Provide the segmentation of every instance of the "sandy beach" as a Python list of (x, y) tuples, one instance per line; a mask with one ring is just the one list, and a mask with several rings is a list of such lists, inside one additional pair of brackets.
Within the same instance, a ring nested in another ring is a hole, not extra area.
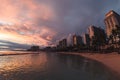
[(118, 74), (120, 74), (120, 54), (115, 53), (105, 54), (91, 53), (78, 53), (68, 52), (64, 53), (67, 54), (73, 54), (78, 55), (91, 59), (96, 60), (102, 63), (111, 69)]

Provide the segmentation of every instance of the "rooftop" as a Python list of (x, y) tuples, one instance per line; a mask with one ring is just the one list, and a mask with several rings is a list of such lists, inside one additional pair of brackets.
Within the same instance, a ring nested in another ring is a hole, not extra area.
[(120, 16), (118, 13), (113, 10), (110, 10), (105, 16), (107, 17), (113, 14), (119, 15)]

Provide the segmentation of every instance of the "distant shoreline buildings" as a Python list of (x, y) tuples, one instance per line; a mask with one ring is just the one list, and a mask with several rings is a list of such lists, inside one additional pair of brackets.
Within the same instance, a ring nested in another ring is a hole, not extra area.
[[(95, 51), (99, 50), (103, 50), (120, 48), (120, 45), (119, 46), (118, 42), (120, 43), (120, 35), (116, 35), (112, 32), (116, 32), (115, 31), (115, 29), (117, 29), (116, 31), (118, 31), (119, 33), (120, 29), (120, 15), (114, 11), (112, 10), (110, 10), (105, 16), (104, 22), (106, 27), (106, 30), (102, 29), (101, 27), (97, 27), (93, 25), (88, 27), (88, 33), (85, 33), (83, 36), (79, 35), (72, 35), (72, 38), (68, 38), (72, 40), (67, 40), (67, 38), (59, 41), (58, 45), (56, 46), (56, 50), (68, 50), (77, 48), (77, 50), (97, 50)], [(73, 43), (69, 43), (73, 45), (67, 45), (68, 42), (66, 41), (70, 41)], [(116, 39), (115, 36), (118, 36)], [(117, 48), (116, 46), (117, 43)], [(70, 48), (71, 47), (73, 48)]]
[[(95, 26), (93, 25), (89, 26), (87, 30), (88, 30), (88, 33), (85, 33), (85, 34), (81, 36), (82, 35), (75, 35), (77, 34), (72, 35), (72, 34), (67, 37), (69, 38), (65, 38), (61, 40), (59, 40), (58, 45), (57, 43), (56, 47), (46, 47), (45, 50), (60, 51), (112, 51), (110, 52), (115, 51), (120, 51), (119, 48), (120, 50), (120, 15), (114, 11), (112, 10), (110, 10), (105, 16), (104, 22), (106, 27), (105, 30), (100, 27)], [(32, 50), (37, 51), (39, 47), (38, 46), (34, 46), (29, 50)]]

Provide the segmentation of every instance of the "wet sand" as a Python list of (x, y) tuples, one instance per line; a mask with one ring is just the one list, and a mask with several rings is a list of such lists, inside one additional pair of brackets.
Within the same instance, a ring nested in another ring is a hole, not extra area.
[(70, 54), (78, 55), (91, 59), (96, 60), (102, 63), (111, 69), (118, 74), (120, 74), (120, 54), (115, 53), (105, 54), (91, 53), (79, 53), (67, 52), (63, 52), (61, 53)]

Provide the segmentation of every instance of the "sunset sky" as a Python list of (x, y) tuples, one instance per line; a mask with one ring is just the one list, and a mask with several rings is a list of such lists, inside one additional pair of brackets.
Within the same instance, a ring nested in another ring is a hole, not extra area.
[(48, 45), (55, 44), (56, 41), (62, 38), (66, 37), (70, 34), (74, 33), (81, 34), (85, 33), (87, 28), (89, 25), (93, 25), (100, 26), (104, 28), (104, 21), (103, 23), (105, 13), (106, 13), (110, 10), (114, 10), (119, 13), (120, 13), (120, 0), (74, 0), (0, 0), (1, 4), (0, 5), (0, 48), (11, 49), (22, 49), (27, 48), (31, 45), (47, 46)]

